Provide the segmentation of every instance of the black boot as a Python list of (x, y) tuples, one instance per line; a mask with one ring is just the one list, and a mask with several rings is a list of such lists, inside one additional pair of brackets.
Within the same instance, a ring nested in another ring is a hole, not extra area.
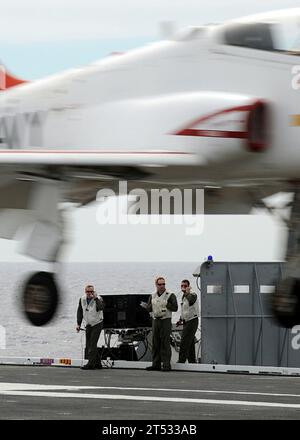
[(97, 368), (92, 366), (92, 365), (87, 364), (83, 366), (82, 365), (81, 369), (86, 370), (93, 370)]

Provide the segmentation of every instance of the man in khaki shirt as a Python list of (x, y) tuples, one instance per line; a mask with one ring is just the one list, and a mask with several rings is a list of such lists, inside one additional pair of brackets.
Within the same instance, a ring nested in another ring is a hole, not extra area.
[(147, 310), (153, 314), (152, 329), (152, 366), (146, 368), (148, 371), (155, 370), (171, 371), (171, 351), (170, 338), (172, 327), (171, 321), (172, 313), (178, 310), (177, 300), (175, 294), (167, 291), (164, 277), (157, 277), (155, 281), (156, 291), (153, 295), (151, 295), (146, 306)]
[(186, 279), (181, 282), (182, 301), (181, 299), (181, 313), (180, 320), (177, 325), (183, 324), (183, 329), (181, 339), (178, 363), (185, 363), (188, 358), (188, 363), (196, 363), (195, 346), (195, 334), (198, 328), (199, 322), (199, 307), (197, 294), (191, 291), (190, 282)]

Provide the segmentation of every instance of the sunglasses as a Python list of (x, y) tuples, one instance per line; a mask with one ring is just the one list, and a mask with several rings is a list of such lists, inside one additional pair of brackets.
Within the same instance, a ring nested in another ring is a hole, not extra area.
[(181, 287), (188, 287), (188, 285), (184, 284), (182, 284)]
[(86, 291), (86, 293), (94, 293), (94, 291)]
[(164, 283), (157, 283), (158, 286), (164, 286), (166, 284)]

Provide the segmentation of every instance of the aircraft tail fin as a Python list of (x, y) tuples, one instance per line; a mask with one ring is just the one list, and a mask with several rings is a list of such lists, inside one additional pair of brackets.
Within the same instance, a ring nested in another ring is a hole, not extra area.
[(9, 88), (17, 86), (24, 83), (27, 83), (28, 81), (16, 77), (6, 70), (5, 66), (4, 66), (0, 64), (0, 91), (3, 91), (9, 89)]

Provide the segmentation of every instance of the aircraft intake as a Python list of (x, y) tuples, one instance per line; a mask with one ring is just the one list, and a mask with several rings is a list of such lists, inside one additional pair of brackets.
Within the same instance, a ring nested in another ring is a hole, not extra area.
[[(252, 152), (263, 152), (269, 147), (269, 140), (268, 127), (269, 125), (268, 106), (266, 102), (258, 98), (247, 96), (237, 95), (222, 93), (199, 93), (189, 100), (187, 96), (181, 98), (181, 111), (195, 115), (177, 130), (173, 134), (191, 139), (197, 139), (197, 145), (209, 146), (205, 153), (207, 159), (214, 158), (223, 159), (224, 155), (235, 154), (246, 150)], [(199, 116), (199, 109), (201, 109), (201, 113)]]
[(247, 148), (248, 146), (249, 151), (257, 152), (261, 152), (266, 150), (268, 146), (267, 121), (267, 106), (265, 102), (261, 101), (256, 101), (253, 105), (251, 110), (250, 110), (247, 123), (248, 141)]

